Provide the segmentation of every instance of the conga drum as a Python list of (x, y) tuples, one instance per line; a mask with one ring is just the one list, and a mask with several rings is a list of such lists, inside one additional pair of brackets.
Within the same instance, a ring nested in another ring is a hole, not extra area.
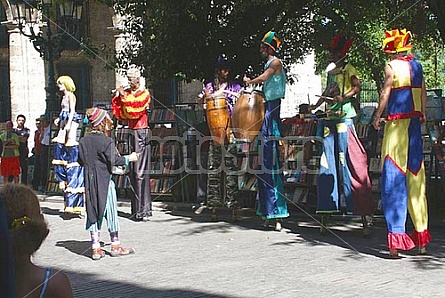
[(232, 129), (236, 139), (246, 142), (251, 142), (255, 139), (262, 127), (264, 120), (265, 113), (264, 96), (263, 92), (256, 90), (249, 92), (244, 90), (238, 99), (234, 107), (231, 121), (232, 125)]
[(229, 139), (230, 133), (230, 117), (228, 108), (225, 96), (217, 96), (215, 97), (211, 97), (206, 100), (206, 112), (207, 122), (209, 127), (210, 133), (213, 138), (213, 140), (216, 144), (221, 145), (227, 144)]

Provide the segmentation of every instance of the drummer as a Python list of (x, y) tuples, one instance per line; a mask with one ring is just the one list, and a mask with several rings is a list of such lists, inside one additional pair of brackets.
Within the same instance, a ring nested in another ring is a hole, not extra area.
[[(203, 173), (200, 178), (201, 182), (204, 182), (205, 187), (198, 187), (198, 201), (205, 201), (206, 206), (212, 210), (212, 220), (218, 220), (218, 215), (217, 208), (221, 207), (225, 204), (232, 209), (232, 219), (236, 221), (238, 204), (237, 200), (238, 184), (236, 147), (233, 135), (230, 135), (228, 144), (223, 146), (217, 145), (211, 140), (209, 150), (209, 154), (201, 154), (201, 165), (206, 163), (205, 156), (208, 156), (207, 165), (207, 171), (201, 167)], [(238, 82), (229, 79), (231, 66), (230, 61), (224, 56), (219, 56), (217, 62), (214, 79), (206, 84), (199, 96), (198, 103), (202, 104), (214, 96), (225, 96), (230, 116), (237, 98), (237, 94), (241, 91), (242, 87)], [(206, 199), (203, 198), (203, 194), (206, 194)]]

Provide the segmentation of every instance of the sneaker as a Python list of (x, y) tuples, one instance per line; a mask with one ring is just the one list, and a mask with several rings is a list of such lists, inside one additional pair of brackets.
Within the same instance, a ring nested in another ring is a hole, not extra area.
[(112, 245), (111, 248), (110, 255), (113, 257), (117, 257), (126, 255), (133, 254), (135, 253), (134, 249), (130, 247), (123, 247), (119, 245)]
[(95, 248), (93, 249), (92, 250), (92, 259), (95, 260), (100, 260), (101, 258), (105, 257), (105, 252), (100, 248)]

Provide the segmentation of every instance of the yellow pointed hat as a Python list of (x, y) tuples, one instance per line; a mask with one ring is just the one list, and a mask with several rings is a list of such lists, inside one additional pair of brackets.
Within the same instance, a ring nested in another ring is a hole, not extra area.
[(393, 29), (385, 32), (385, 38), (383, 41), (383, 51), (386, 53), (391, 54), (408, 51), (412, 48), (411, 41), (412, 36), (411, 32), (404, 29)]

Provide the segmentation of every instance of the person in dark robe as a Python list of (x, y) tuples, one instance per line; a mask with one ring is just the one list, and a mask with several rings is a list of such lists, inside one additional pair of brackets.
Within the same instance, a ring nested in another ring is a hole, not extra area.
[(105, 256), (105, 252), (101, 249), (100, 242), (100, 231), (104, 218), (107, 222), (107, 226), (111, 240), (111, 246), (110, 255), (113, 257), (127, 255), (134, 253), (134, 249), (130, 247), (122, 247), (119, 240), (118, 232), (120, 228), (118, 219), (117, 206), (117, 197), (114, 183), (111, 178), (111, 173), (112, 166), (119, 165), (127, 165), (131, 162), (137, 161), (137, 156), (135, 152), (126, 156), (118, 156), (116, 148), (113, 139), (109, 137), (112, 124), (111, 119), (105, 110), (97, 108), (91, 108), (86, 110), (86, 115), (91, 125), (91, 132), (80, 140), (79, 151), (79, 161), (84, 168), (86, 209), (87, 217), (86, 229), (90, 231), (92, 246), (92, 260), (98, 260)]

